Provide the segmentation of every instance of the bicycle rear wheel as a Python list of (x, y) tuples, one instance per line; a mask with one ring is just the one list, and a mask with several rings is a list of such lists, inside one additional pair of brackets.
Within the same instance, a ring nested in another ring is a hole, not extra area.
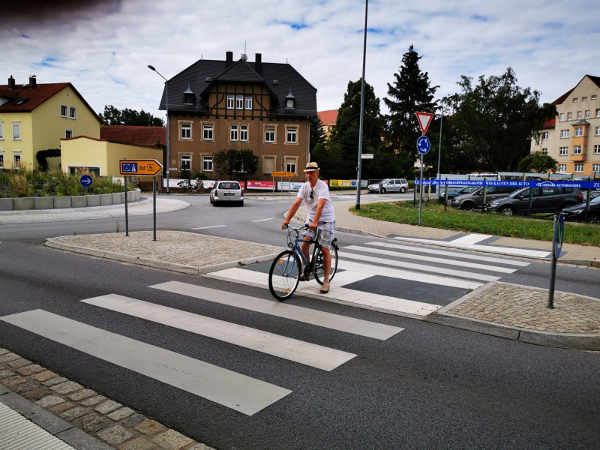
[[(315, 256), (316, 262), (314, 272), (316, 281), (322, 285), (325, 277), (324, 276), (323, 257), (322, 250), (320, 246)], [(335, 275), (337, 270), (338, 262), (338, 249), (336, 244), (333, 242), (330, 250), (331, 258), (331, 265), (329, 277), (329, 281), (331, 281)]]
[(282, 251), (274, 260), (269, 271), (269, 289), (274, 297), (281, 301), (291, 297), (295, 291), (299, 283), (299, 279), (302, 268), (299, 257), (291, 250)]

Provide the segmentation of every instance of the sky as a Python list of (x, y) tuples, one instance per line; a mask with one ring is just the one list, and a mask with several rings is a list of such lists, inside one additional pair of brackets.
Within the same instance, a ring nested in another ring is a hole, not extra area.
[[(158, 107), (164, 85), (162, 79), (146, 66), (153, 65), (165, 78), (171, 78), (200, 59), (224, 60), (226, 51), (233, 51), (235, 61), (245, 52), (253, 62), (255, 53), (261, 53), (263, 62), (289, 63), (317, 89), (318, 111), (340, 108), (349, 81), (359, 80), (362, 74), (365, 15), (365, 0), (335, 0), (29, 0), (3, 5), (0, 24), (0, 84), (6, 84), (11, 74), (18, 84), (26, 84), (30, 75), (36, 75), (38, 83), (71, 82), (97, 113), (103, 112), (105, 105), (147, 111), (158, 117), (165, 117)], [(586, 74), (600, 76), (600, 2), (579, 0), (507, 0), (496, 2), (472, 0), (370, 0), (368, 7), (368, 24), (365, 80), (373, 86), (383, 113), (387, 112), (383, 100), (402, 63), (402, 56), (412, 44), (420, 57), (420, 70), (428, 73), (432, 86), (438, 85), (437, 98), (458, 92), (461, 75), (472, 77), (502, 75), (510, 65), (515, 71), (519, 86), (539, 90), (541, 102), (552, 102), (577, 84)]]

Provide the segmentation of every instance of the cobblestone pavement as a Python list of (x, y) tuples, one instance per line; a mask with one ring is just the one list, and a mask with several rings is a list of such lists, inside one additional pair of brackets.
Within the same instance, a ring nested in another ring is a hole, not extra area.
[(0, 384), (65, 421), (74, 427), (97, 439), (106, 445), (88, 443), (79, 448), (86, 450), (90, 447), (125, 450), (214, 450), (209, 447), (159, 423), (150, 418), (99, 393), (84, 387), (13, 353), (6, 349), (0, 347)]

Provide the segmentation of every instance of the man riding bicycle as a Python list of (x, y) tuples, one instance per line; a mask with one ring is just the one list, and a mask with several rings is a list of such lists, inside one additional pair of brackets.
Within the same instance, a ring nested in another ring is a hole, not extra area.
[[(320, 172), (317, 162), (309, 162), (304, 171), (306, 174), (307, 182), (302, 185), (295, 201), (292, 205), (285, 220), (281, 224), (282, 230), (287, 226), (304, 200), (306, 204), (308, 215), (306, 222), (308, 228), (302, 236), (305, 241), (302, 245), (302, 251), (308, 262), (309, 258), (310, 241), (314, 239), (318, 227), (319, 231), (318, 241), (322, 248), (323, 259), (324, 281), (319, 292), (324, 293), (330, 292), (329, 277), (331, 265), (331, 245), (334, 238), (335, 220), (335, 215), (327, 184), (317, 178)], [(309, 271), (305, 270), (300, 277), (301, 281), (309, 281)]]

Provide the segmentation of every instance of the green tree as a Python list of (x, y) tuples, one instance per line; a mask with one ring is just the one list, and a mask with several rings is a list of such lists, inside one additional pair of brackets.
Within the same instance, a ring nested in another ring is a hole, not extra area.
[(310, 118), (310, 144), (309, 148), (311, 153), (315, 147), (319, 144), (324, 144), (327, 139), (326, 133), (323, 129), (323, 124), (319, 116), (317, 115)]
[(341, 145), (328, 142), (317, 144), (311, 153), (311, 160), (318, 163), (320, 170), (320, 177), (324, 179), (345, 179), (346, 175), (343, 171), (344, 163)]
[(163, 119), (155, 117), (142, 109), (140, 112), (126, 108), (122, 110), (120, 110), (111, 105), (106, 105), (104, 109), (104, 113), (99, 116), (106, 125), (120, 125), (143, 126), (154, 126), (159, 127), (165, 125)]
[(389, 144), (387, 150), (396, 154), (397, 165), (405, 176), (412, 172), (414, 162), (419, 156), (416, 146), (416, 141), (422, 133), (415, 112), (425, 112), (434, 113), (437, 108), (437, 101), (433, 101), (435, 93), (439, 86), (431, 86), (427, 72), (421, 72), (418, 62), (421, 58), (411, 45), (408, 51), (403, 56), (399, 72), (394, 74), (395, 80), (392, 84), (388, 83), (388, 97), (383, 99), (390, 112), (387, 118), (386, 138)]
[(226, 150), (222, 149), (213, 155), (213, 163), (216, 171), (223, 177), (225, 176), (229, 178), (244, 180), (257, 172), (259, 163), (259, 157), (255, 155), (253, 151), (249, 149), (238, 150), (234, 149)]
[(539, 141), (544, 123), (556, 116), (556, 106), (548, 104), (539, 105), (539, 91), (518, 86), (514, 71), (509, 67), (502, 76), (480, 77), (478, 85), (474, 86), (470, 77), (462, 76), (459, 85), (463, 91), (443, 99), (453, 112), (450, 122), (454, 135), (458, 137), (448, 151), (456, 153), (454, 160), (463, 166), (459, 170), (468, 171), (474, 168), (491, 171), (515, 170), (522, 159), (529, 154), (532, 138)]
[(517, 170), (520, 172), (527, 172), (546, 173), (549, 171), (555, 172), (559, 162), (549, 155), (545, 155), (540, 152), (535, 152), (528, 155), (523, 159), (519, 163)]
[[(338, 111), (337, 120), (330, 139), (331, 146), (338, 145), (341, 152), (342, 158), (340, 170), (340, 178), (353, 178), (357, 176), (358, 149), (360, 122), (361, 88), (362, 78), (355, 82), (349, 81), (344, 100)], [(365, 82), (364, 116), (363, 125), (363, 153), (378, 153), (383, 146), (383, 140), (384, 122), (380, 112), (380, 99), (376, 97), (372, 86)], [(369, 177), (368, 165), (362, 173), (363, 180)]]

